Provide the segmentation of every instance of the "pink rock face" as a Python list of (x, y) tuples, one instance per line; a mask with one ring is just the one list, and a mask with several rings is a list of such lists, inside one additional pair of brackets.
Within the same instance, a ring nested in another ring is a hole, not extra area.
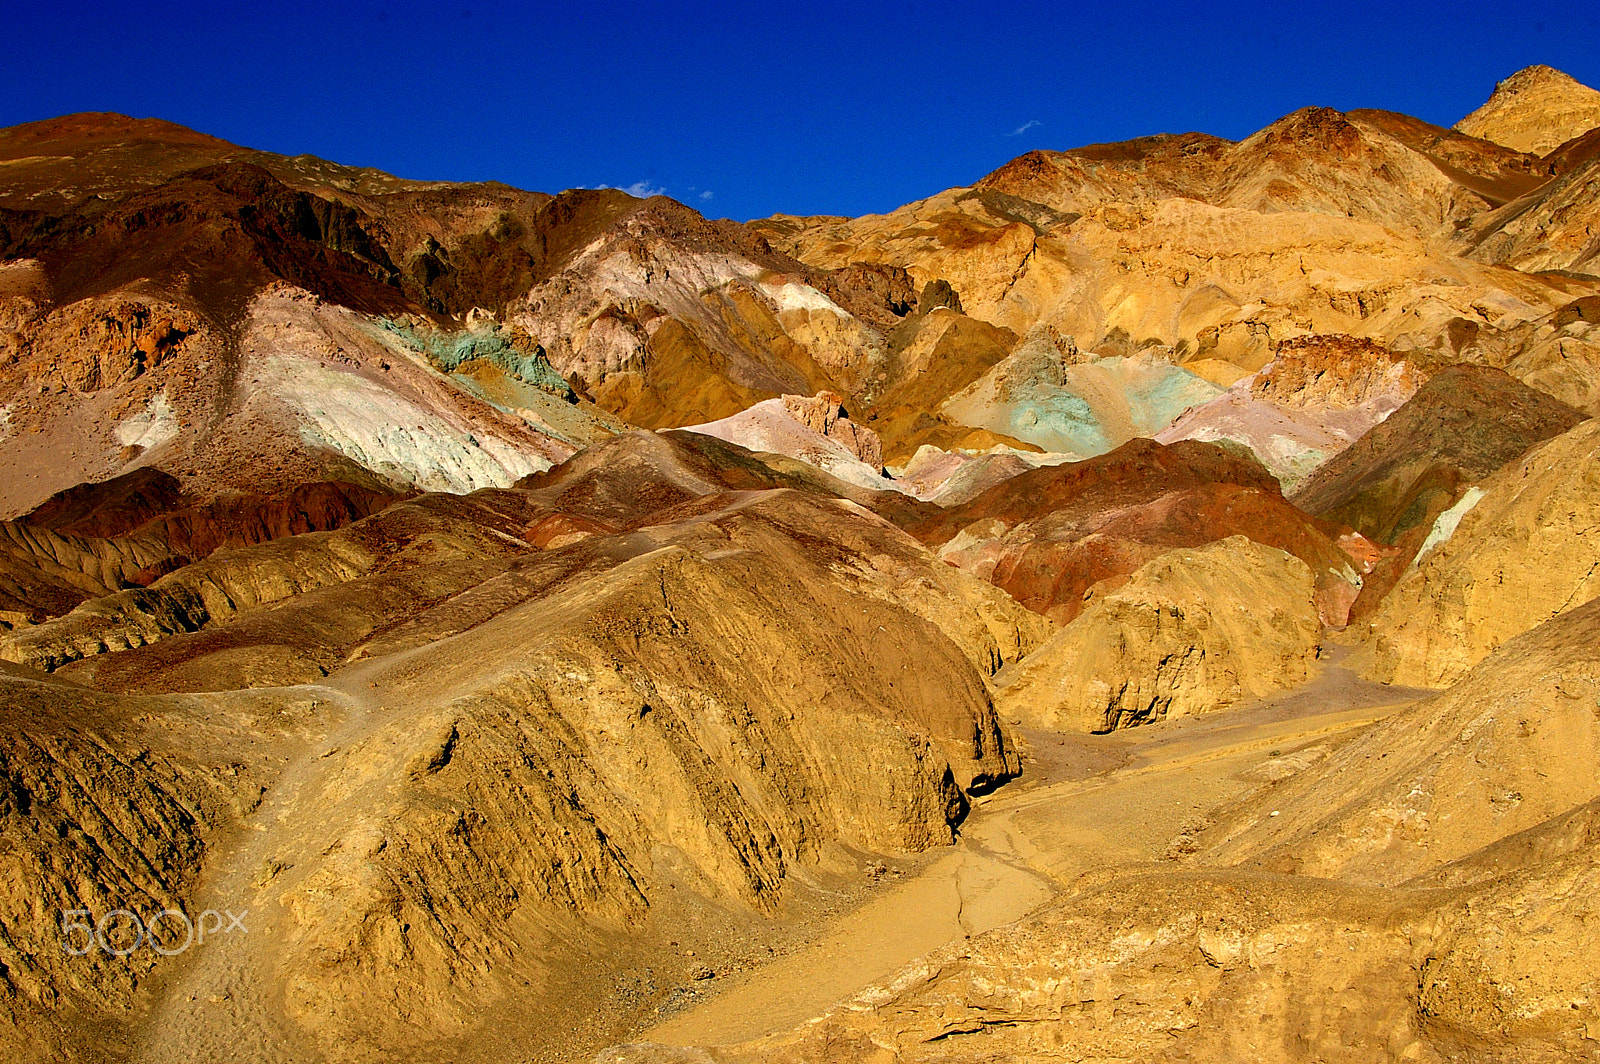
[(962, 451), (945, 452), (931, 446), (923, 446), (896, 479), (902, 487), (917, 498), (949, 506), (961, 505), (982, 494), (991, 488), (1035, 467), (1012, 452), (973, 454)]
[(1286, 492), (1293, 492), (1316, 470), (1406, 403), (1428, 378), (1425, 371), (1372, 340), (1329, 333), (1290, 339), (1277, 344), (1274, 360), (1252, 376), (1239, 380), (1214, 400), (1188, 410), (1154, 438), (1166, 444), (1186, 439), (1209, 440), (1229, 439), (1247, 445), (1282, 483)]
[(1389, 552), (1358, 532), (1350, 531), (1338, 536), (1337, 544), (1358, 566), (1363, 574), (1370, 574), (1378, 563)]
[(960, 469), (972, 461), (972, 456), (963, 453), (943, 451), (930, 447), (920, 450), (904, 467), (898, 479), (920, 498), (929, 498)]
[(881, 440), (874, 431), (850, 420), (842, 405), (842, 397), (833, 392), (821, 391), (814, 396), (784, 395), (782, 401), (792, 417), (820, 435), (833, 439), (870, 466), (881, 469), (883, 464)]

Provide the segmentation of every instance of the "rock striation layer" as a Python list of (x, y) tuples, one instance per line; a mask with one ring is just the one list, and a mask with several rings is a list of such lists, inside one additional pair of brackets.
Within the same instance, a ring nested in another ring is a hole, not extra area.
[(1021, 473), (932, 518), (916, 518), (909, 527), (947, 561), (995, 583), (1025, 605), (1063, 624), (1079, 614), (1102, 581), (1110, 586), (1169, 548), (1199, 546), (1237, 534), (1296, 555), (1311, 569), (1317, 590), (1318, 612), (1327, 624), (1342, 625), (1358, 592), (1369, 554), (1335, 525), (1317, 523), (1284, 500), (1276, 480), (1252, 456), (1234, 453), (1216, 444), (1184, 440), (1169, 446), (1135, 439), (1111, 453), (1081, 462), (1041, 467)]
[(1593, 893), (1600, 881), (1600, 831), (1594, 627), (1600, 605), (1591, 602), (1511, 641), (1454, 689), (1380, 721), (1295, 774), (1277, 775), (1203, 831), (1196, 851), (1175, 869), (1145, 867), (1085, 874), (1062, 898), (1018, 922), (941, 948), (802, 1026), (755, 1042), (694, 1051), (644, 1044), (616, 1046), (599, 1057), (606, 1064), (643, 1064), (690, 1059), (728, 1064), (762, 1061), (940, 1061), (1130, 1059), (1161, 1061), (1406, 1061), (1552, 1061), (1589, 1058), (1596, 1028)]
[[(707, 904), (771, 914), (837, 852), (913, 853), (949, 842), (971, 799), (1018, 774), (1018, 756), (992, 705), (986, 677), (1036, 648), (1050, 626), (991, 586), (945, 566), (919, 542), (848, 496), (875, 497), (796, 461), (783, 466), (697, 433), (623, 435), (520, 487), (464, 495), (424, 494), (338, 528), (217, 551), (137, 590), (117, 592), (6, 636), (4, 655), (55, 674), (12, 665), (3, 677), (10, 738), (0, 754), (19, 838), (84, 832), (101, 849), (35, 849), (33, 887), (0, 905), (13, 1049), (42, 1029), (65, 998), (108, 1038), (136, 995), (156, 986), (171, 1034), (163, 1059), (205, 1059), (241, 1046), (291, 1045), (301, 1058), (367, 1059), (488, 1036), (480, 1018), (516, 999), (579, 1015), (589, 999), (558, 993), (573, 936), (628, 935), (676, 904)], [(205, 870), (228, 881), (262, 928), (218, 966), (152, 957), (138, 967), (61, 965), (54, 927), (34, 918), (39, 891), (73, 909), (109, 900), (196, 912)], [(214, 838), (249, 825), (245, 869), (206, 862)], [(184, 1020), (198, 1001), (227, 992), (238, 1004), (228, 1029)], [(185, 752), (185, 722), (204, 715), (207, 755)], [(96, 809), (127, 806), (131, 823), (111, 828)], [(94, 868), (127, 867), (138, 896)], [(266, 788), (277, 787), (271, 812), (250, 820)], [(86, 700), (93, 725), (69, 723)], [(66, 499), (49, 511), (67, 521), (75, 505)], [(196, 979), (204, 994), (169, 988)]]

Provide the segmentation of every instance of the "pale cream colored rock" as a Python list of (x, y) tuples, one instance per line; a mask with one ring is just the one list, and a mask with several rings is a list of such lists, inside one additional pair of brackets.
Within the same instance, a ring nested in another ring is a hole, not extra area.
[(884, 337), (801, 276), (777, 273), (739, 253), (688, 239), (676, 226), (682, 219), (640, 210), (577, 252), (559, 274), (534, 286), (508, 309), (507, 317), (539, 341), (560, 374), (582, 379), (602, 406), (648, 428), (677, 427), (723, 419), (759, 401), (786, 393), (812, 393), (825, 386), (853, 392), (884, 358)]
[(712, 436), (757, 452), (790, 457), (814, 466), (843, 481), (880, 490), (895, 490), (896, 483), (884, 477), (881, 442), (874, 431), (850, 419), (841, 408), (841, 397), (828, 391), (812, 396), (787, 395), (759, 402), (733, 416), (704, 424), (686, 426), (682, 431)]
[(759, 289), (777, 305), (777, 320), (788, 337), (805, 349), (815, 363), (828, 371), (844, 390), (853, 392), (861, 387), (872, 370), (881, 363), (885, 355), (883, 336), (849, 313), (822, 293), (802, 281), (780, 278), (767, 279)]
[(1315, 469), (1395, 411), (1416, 392), (1427, 376), (1415, 365), (1372, 341), (1344, 335), (1314, 335), (1279, 342), (1271, 362), (1247, 379), (1241, 375), (1227, 392), (1204, 404), (1189, 409), (1154, 438), (1166, 444), (1184, 439), (1229, 440), (1246, 445), (1290, 492)]

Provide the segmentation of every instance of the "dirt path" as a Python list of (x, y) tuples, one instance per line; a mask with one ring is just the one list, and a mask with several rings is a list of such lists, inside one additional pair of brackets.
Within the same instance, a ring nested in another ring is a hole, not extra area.
[(1015, 920), (1051, 896), (1053, 890), (1047, 879), (1004, 857), (988, 855), (976, 846), (964, 844), (946, 854), (919, 874), (840, 919), (824, 936), (805, 948), (743, 975), (711, 1000), (649, 1031), (644, 1040), (686, 1045), (734, 1043), (796, 1025), (837, 1000), (877, 980), (952, 939), (981, 932)]
[(314, 1048), (304, 1044), (303, 1033), (285, 1021), (280, 1002), (270, 988), (289, 918), (278, 901), (278, 871), (302, 860), (326, 819), (317, 799), (332, 754), (369, 734), (383, 720), (361, 690), (359, 670), (351, 670), (339, 687), (315, 684), (293, 690), (317, 696), (325, 714), (321, 736), (308, 743), (286, 745), (287, 763), (264, 800), (234, 836), (212, 854), (193, 903), (196, 913), (210, 910), (240, 914), (245, 933), (220, 934), (185, 951), (182, 961), (149, 988), (147, 1011), (151, 1018), (142, 1028), (130, 1058), (132, 1064), (172, 1064), (237, 1061), (253, 1064), (288, 1064), (321, 1057)]
[(1217, 715), (1186, 718), (1102, 736), (1023, 732), (1030, 748), (1024, 779), (976, 802), (957, 845), (903, 883), (842, 917), (805, 948), (745, 974), (703, 1003), (639, 1033), (635, 1040), (685, 1046), (732, 1044), (790, 1028), (885, 977), (936, 946), (1020, 919), (1086, 870), (1159, 861), (1184, 828), (1217, 806), (1261, 784), (1261, 772), (1291, 770), (1323, 746), (1406, 705), (1414, 693), (1365, 682), (1329, 660), (1310, 684), (1278, 697)]

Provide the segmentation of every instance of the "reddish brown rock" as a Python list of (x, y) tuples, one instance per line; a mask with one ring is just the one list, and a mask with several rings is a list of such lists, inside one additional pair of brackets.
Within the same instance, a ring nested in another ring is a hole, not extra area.
[(193, 499), (169, 473), (148, 466), (102, 483), (84, 485), (56, 494), (31, 513), (0, 525), (0, 615), (10, 624), (33, 623), (62, 614), (84, 600), (152, 582), (219, 549), (244, 547), (302, 534), (337, 529), (383, 509), (400, 496), (348, 483), (310, 483), (279, 495), (229, 494), (202, 500)]
[(1187, 440), (1168, 446), (1136, 439), (1109, 454), (1081, 462), (1037, 469), (1020, 475), (916, 528), (917, 534), (938, 548), (945, 560), (991, 580), (1033, 610), (1064, 622), (1080, 613), (1096, 585), (1122, 577), (1167, 549), (1200, 546), (1237, 533), (1295, 555), (1308, 565), (1316, 582), (1318, 607), (1325, 624), (1342, 625), (1359, 588), (1361, 563), (1338, 545), (1343, 529), (1308, 517), (1283, 498), (1276, 481), (1254, 460), (1237, 456), (1217, 445)]
[(1289, 406), (1352, 407), (1367, 403), (1380, 395), (1394, 394), (1400, 402), (1414, 394), (1426, 379), (1426, 374), (1374, 341), (1345, 335), (1310, 335), (1283, 341), (1277, 347), (1273, 362), (1257, 374), (1250, 388), (1254, 398)]

